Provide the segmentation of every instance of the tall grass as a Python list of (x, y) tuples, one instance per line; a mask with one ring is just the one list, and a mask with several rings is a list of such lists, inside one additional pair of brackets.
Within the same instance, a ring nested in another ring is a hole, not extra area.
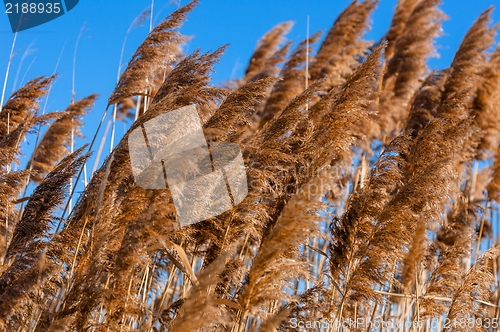
[[(494, 49), (495, 26), (490, 22), (491, 8), (483, 12), (466, 34), (449, 68), (431, 72), (426, 61), (435, 54), (434, 41), (446, 16), (439, 9), (440, 0), (400, 0), (386, 36), (376, 44), (362, 39), (377, 1), (355, 1), (342, 12), (321, 42), (318, 32), (291, 49), (292, 42), (283, 43), (292, 25), (289, 21), (275, 26), (260, 39), (243, 77), (227, 83), (225, 87), (212, 87), (210, 74), (227, 46), (205, 54), (198, 50), (184, 56), (179, 50), (187, 39), (179, 29), (198, 1), (182, 6), (155, 27), (133, 55), (107, 102), (114, 109), (112, 121), (135, 119), (77, 198), (73, 185), (92, 152), (94, 141), (70, 154), (71, 136), (80, 133), (81, 120), (97, 98), (95, 94), (71, 104), (65, 111), (39, 115), (39, 102), (48, 92), (55, 76), (34, 78), (12, 95), (0, 112), (0, 331), (13, 331), (387, 331), (496, 331), (500, 322), (499, 255), (500, 149), (500, 48)], [(246, 167), (248, 194), (242, 202), (216, 217), (180, 227), (171, 190), (145, 189), (135, 185), (127, 142), (132, 130), (141, 130), (147, 121), (187, 105), (196, 105), (207, 142), (236, 142), (241, 148)], [(22, 151), (20, 142), (39, 127), (45, 128), (33, 151)], [(22, 153), (31, 157), (27, 165), (16, 165)], [(69, 215), (65, 213), (70, 198), (77, 202)]]

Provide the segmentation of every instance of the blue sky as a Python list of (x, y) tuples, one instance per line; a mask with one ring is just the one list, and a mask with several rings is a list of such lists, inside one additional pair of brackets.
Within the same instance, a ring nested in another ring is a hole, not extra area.
[[(75, 88), (76, 100), (97, 92), (100, 97), (90, 115), (85, 118), (84, 134), (91, 139), (106, 105), (107, 99), (115, 85), (119, 59), (124, 38), (131, 22), (152, 3), (147, 0), (124, 1), (80, 0), (79, 4), (67, 14), (41, 26), (19, 33), (15, 48), (16, 55), (13, 60), (7, 87), (6, 99), (21, 83), (38, 76), (52, 74), (60, 56), (61, 60), (57, 72), (59, 76), (51, 92), (47, 111), (65, 110), (71, 99), (71, 82), (73, 67), (73, 57), (78, 36), (83, 26), (83, 34), (78, 45), (75, 71), (76, 75)], [(298, 42), (305, 38), (307, 18), (309, 14), (311, 34), (319, 30), (327, 31), (338, 15), (351, 1), (343, 0), (200, 0), (200, 4), (190, 15), (181, 32), (194, 38), (185, 46), (187, 54), (200, 47), (202, 51), (211, 51), (226, 43), (230, 45), (213, 75), (213, 84), (219, 84), (228, 79), (241, 77), (258, 39), (273, 26), (284, 21), (294, 21), (295, 25), (288, 38)], [(497, 0), (445, 0), (441, 8), (450, 18), (443, 25), (443, 36), (436, 40), (440, 58), (429, 60), (430, 69), (447, 67), (467, 30), (482, 11), (494, 4)], [(383, 36), (389, 25), (397, 0), (381, 0), (372, 17), (372, 29), (366, 34), (366, 39), (377, 41)], [(6, 14), (2, 11), (0, 15), (0, 80), (2, 85), (13, 37)], [(124, 57), (125, 64), (149, 31), (149, 21), (134, 29), (127, 38)], [(179, 4), (169, 1), (155, 0), (154, 15), (154, 25), (177, 8)], [(500, 22), (500, 8), (493, 13), (494, 22)], [(119, 124), (117, 133), (118, 137), (123, 133), (124, 126)], [(77, 145), (84, 144), (80, 140)]]

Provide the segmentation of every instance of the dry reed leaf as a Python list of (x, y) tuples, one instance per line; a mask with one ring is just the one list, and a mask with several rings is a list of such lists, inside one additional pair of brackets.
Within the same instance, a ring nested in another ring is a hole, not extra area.
[(230, 324), (228, 317), (222, 314), (223, 312), (219, 306), (220, 300), (216, 298), (212, 285), (216, 284), (219, 279), (219, 275), (222, 271), (226, 257), (230, 254), (226, 252), (200, 272), (198, 276), (199, 284), (192, 287), (188, 295), (184, 300), (178, 315), (173, 321), (171, 326), (171, 330), (176, 331), (194, 331), (200, 328), (207, 329), (219, 326), (222, 328)]
[(189, 275), (191, 280), (196, 284), (199, 284), (199, 282), (191, 267), (191, 265), (188, 258), (186, 253), (183, 248), (175, 243), (170, 243), (176, 250), (176, 251), (181, 259), (185, 269)]

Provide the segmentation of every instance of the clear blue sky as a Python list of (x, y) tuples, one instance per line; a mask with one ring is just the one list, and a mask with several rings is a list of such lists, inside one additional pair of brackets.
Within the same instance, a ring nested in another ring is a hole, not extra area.
[[(67, 14), (41, 26), (19, 33), (15, 49), (17, 53), (13, 61), (7, 88), (7, 98), (11, 93), (16, 82), (16, 88), (23, 82), (40, 75), (49, 75), (53, 73), (58, 58), (62, 54), (57, 72), (60, 76), (54, 86), (49, 100), (48, 111), (63, 110), (69, 104), (71, 97), (71, 82), (75, 44), (83, 25), (85, 29), (77, 50), (75, 98), (79, 99), (94, 93), (100, 94), (100, 98), (91, 114), (84, 119), (85, 124), (84, 133), (89, 140), (92, 136), (116, 82), (117, 68), (123, 41), (127, 30), (134, 18), (150, 5), (151, 1), (145, 0), (124, 1), (80, 0), (80, 4)], [(229, 43), (230, 45), (213, 75), (214, 85), (233, 77), (241, 77), (258, 39), (277, 23), (290, 20), (296, 23), (288, 38), (298, 42), (305, 38), (307, 16), (310, 16), (310, 31), (328, 30), (338, 15), (351, 1), (343, 0), (200, 0), (200, 4), (190, 15), (181, 32), (194, 37), (187, 45), (187, 54), (199, 47), (204, 51), (214, 50), (219, 46)], [(441, 8), (450, 17), (443, 25), (443, 36), (436, 41), (441, 58), (429, 61), (430, 68), (442, 68), (449, 65), (458, 46), (467, 30), (482, 11), (494, 4), (498, 0), (445, 0)], [(383, 36), (390, 23), (396, 0), (381, 0), (372, 18), (372, 30), (367, 33), (366, 39), (377, 41)], [(13, 37), (7, 17), (3, 10), (0, 14), (0, 84), (2, 84)], [(125, 64), (148, 33), (149, 22), (145, 22), (142, 27), (135, 28), (128, 37), (124, 57)], [(154, 25), (179, 6), (170, 1), (155, 0)], [(493, 14), (494, 22), (500, 22), (500, 7)], [(119, 125), (118, 135), (122, 134), (123, 125)]]

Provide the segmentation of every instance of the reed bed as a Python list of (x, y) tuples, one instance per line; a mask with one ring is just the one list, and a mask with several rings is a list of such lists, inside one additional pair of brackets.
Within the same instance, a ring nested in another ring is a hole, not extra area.
[[(387, 34), (378, 43), (363, 39), (377, 0), (354, 1), (342, 12), (325, 35), (313, 34), (293, 48), (284, 38), (293, 26), (289, 21), (277, 25), (260, 39), (243, 76), (217, 88), (210, 83), (214, 65), (222, 59), (226, 45), (212, 52), (182, 54), (182, 45), (189, 39), (180, 33), (182, 24), (197, 5), (196, 0), (176, 10), (155, 27), (133, 55), (110, 97), (103, 121), (125, 121), (129, 129), (93, 173), (86, 164), (98, 141), (73, 150), (74, 136), (79, 135), (83, 117), (93, 106), (96, 94), (73, 102), (65, 111), (43, 114), (39, 108), (56, 76), (34, 78), (7, 99), (0, 112), (0, 331), (493, 331), (500, 325), (500, 227), (500, 48), (495, 48), (496, 25), (491, 22), (491, 8), (484, 11), (467, 32), (449, 68), (431, 71), (426, 60), (436, 53), (434, 43), (446, 16), (439, 8), (440, 0), (399, 0)], [(151, 120), (188, 105), (195, 105), (208, 143), (228, 142), (240, 145), (247, 175), (248, 195), (225, 213), (196, 223), (180, 226), (171, 189), (144, 189), (136, 184), (130, 159), (129, 137)], [(31, 133), (39, 134), (33, 151), (22, 151), (21, 142)], [(84, 173), (91, 179), (80, 194), (75, 188)], [(20, 165), (21, 153), (30, 157), (27, 165)]]

